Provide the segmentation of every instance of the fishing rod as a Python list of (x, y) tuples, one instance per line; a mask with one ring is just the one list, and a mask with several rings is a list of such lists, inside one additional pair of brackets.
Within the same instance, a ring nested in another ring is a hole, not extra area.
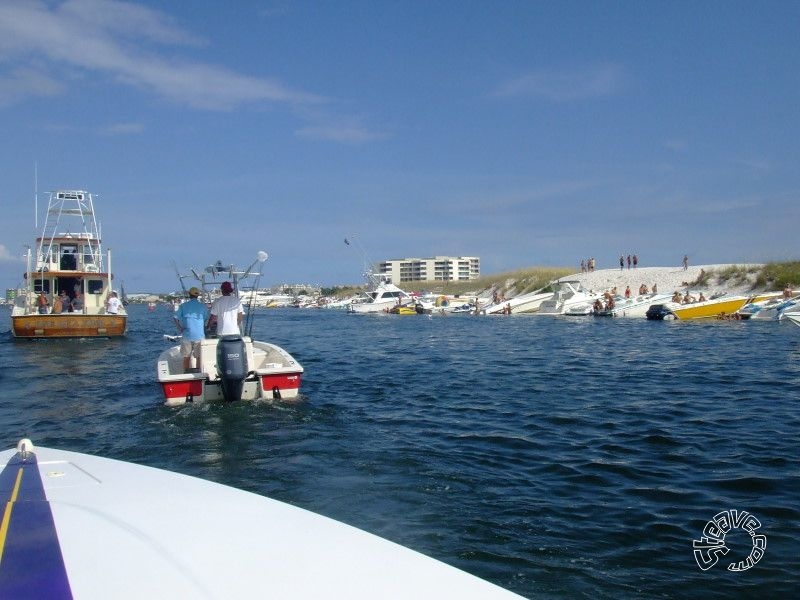
[(247, 309), (247, 313), (243, 330), (246, 336), (251, 337), (251, 333), (254, 320), (253, 312), (255, 297), (255, 293), (259, 285), (263, 270), (263, 265), (268, 258), (268, 253), (262, 250), (257, 253), (256, 260), (248, 267), (241, 279), (246, 279), (250, 274), (257, 263), (259, 266), (258, 273), (251, 289)]
[(175, 271), (185, 297), (186, 296), (188, 295), (186, 288), (183, 282), (183, 276), (181, 276), (174, 260), (171, 261), (173, 267)]

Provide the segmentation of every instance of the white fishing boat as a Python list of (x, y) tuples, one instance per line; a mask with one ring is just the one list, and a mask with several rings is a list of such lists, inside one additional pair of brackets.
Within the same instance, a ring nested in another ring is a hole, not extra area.
[[(219, 400), (292, 400), (298, 397), (304, 368), (286, 350), (272, 343), (251, 339), (254, 310), (245, 310), (246, 316), (241, 328), (241, 335), (226, 335), (218, 337), (210, 330), (200, 344), (200, 360), (187, 369), (180, 351), (180, 345), (169, 347), (160, 353), (156, 366), (157, 379), (162, 389), (166, 405), (175, 405), (198, 401)], [(231, 283), (234, 295), (241, 289), (248, 289), (245, 284), (252, 276), (258, 285), (262, 266), (255, 272), (256, 264), (262, 265), (267, 259), (267, 252), (260, 251), (256, 260), (245, 272), (231, 265), (223, 267), (219, 261), (201, 272), (191, 271), (204, 298), (210, 298), (211, 292), (218, 290), (224, 280)], [(176, 342), (180, 336), (164, 336)], [(189, 276), (178, 276), (182, 284)]]
[(50, 192), (42, 231), (35, 241), (35, 248), (28, 248), (24, 292), (16, 296), (11, 318), (13, 336), (20, 338), (109, 337), (124, 336), (127, 326), (127, 312), (121, 300), (112, 288), (111, 251), (104, 254), (101, 243), (100, 228), (95, 214), (93, 194), (80, 190), (58, 190)]
[(556, 315), (563, 314), (571, 307), (588, 304), (590, 307), (598, 297), (602, 299), (602, 294), (592, 291), (588, 291), (583, 288), (579, 281), (569, 280), (557, 281), (551, 284), (554, 292), (552, 297), (541, 302), (539, 309), (535, 314), (544, 315)]
[(37, 446), (24, 438), (16, 447), (0, 452), (0, 470), (5, 509), (0, 536), (0, 598), (64, 600), (140, 600), (144, 598), (198, 599), (267, 598), (304, 599), (335, 598), (364, 599), (384, 598), (423, 599), (453, 598), (483, 600), (521, 598), (505, 589), (412, 550), (340, 522), (276, 500), (209, 481), (146, 466), (70, 451)]
[(368, 290), (364, 292), (355, 300), (347, 305), (347, 313), (387, 313), (393, 308), (400, 306), (414, 305), (413, 297), (392, 283), (385, 276), (368, 273), (367, 276), (370, 283)]
[(162, 388), (166, 405), (172, 406), (197, 401), (230, 400), (292, 400), (298, 397), (304, 368), (286, 350), (274, 344), (253, 340), (248, 336), (224, 336), (220, 338), (209, 338), (201, 341), (201, 355), (198, 367), (185, 371), (179, 345), (173, 346), (161, 352), (157, 362), (157, 379)]

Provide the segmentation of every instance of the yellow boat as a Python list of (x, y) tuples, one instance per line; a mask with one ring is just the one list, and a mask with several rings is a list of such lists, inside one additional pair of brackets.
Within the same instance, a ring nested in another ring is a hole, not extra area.
[(404, 305), (402, 306), (398, 306), (391, 309), (388, 311), (392, 314), (407, 315), (414, 315), (419, 314), (413, 305)]
[(751, 296), (723, 296), (721, 297), (700, 302), (685, 304), (669, 303), (668, 308), (675, 314), (678, 319), (684, 320), (704, 318), (716, 318), (720, 316), (731, 315), (735, 313), (751, 300)]

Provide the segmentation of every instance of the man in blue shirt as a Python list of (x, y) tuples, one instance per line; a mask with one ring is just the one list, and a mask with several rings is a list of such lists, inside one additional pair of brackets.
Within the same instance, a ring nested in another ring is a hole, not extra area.
[(189, 372), (191, 365), (191, 357), (195, 356), (197, 369), (200, 369), (201, 343), (205, 336), (204, 326), (208, 318), (208, 308), (197, 299), (201, 291), (196, 287), (191, 287), (188, 292), (190, 299), (180, 305), (174, 316), (179, 331), (182, 335), (180, 350), (183, 361), (184, 372)]

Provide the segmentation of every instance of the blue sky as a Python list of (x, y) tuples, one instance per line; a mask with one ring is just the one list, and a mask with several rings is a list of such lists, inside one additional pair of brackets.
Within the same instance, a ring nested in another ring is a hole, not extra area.
[(370, 259), (442, 255), (480, 256), (485, 274), (532, 266), (577, 266), (582, 257), (595, 256), (599, 267), (614, 266), (620, 253), (638, 253), (642, 266), (676, 266), (687, 252), (694, 264), (782, 261), (798, 258), (800, 123), (800, 3), (792, 2), (337, 1), (140, 2), (0, 0), (0, 206), (0, 288), (19, 284), (24, 246), (35, 238), (33, 202), (36, 167), (39, 191), (75, 187), (96, 193), (105, 246), (114, 250), (114, 270), (129, 291), (166, 291), (178, 288), (171, 261), (185, 271), (220, 259), (246, 266), (261, 249), (271, 254), (261, 283), (303, 282), (329, 285), (361, 282), (362, 248)]

